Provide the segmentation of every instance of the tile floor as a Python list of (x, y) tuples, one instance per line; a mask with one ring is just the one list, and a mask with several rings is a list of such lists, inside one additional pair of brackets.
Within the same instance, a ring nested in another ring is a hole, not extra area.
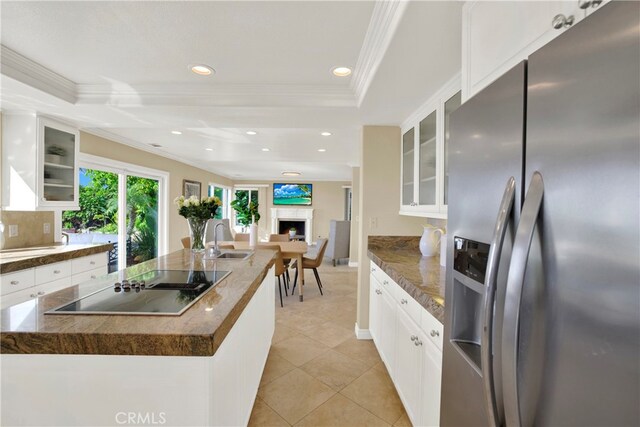
[(249, 424), (251, 426), (407, 426), (411, 425), (384, 365), (372, 341), (368, 340), (357, 340), (353, 334), (356, 315), (356, 289), (357, 269), (344, 266), (334, 267), (327, 263), (318, 270), (323, 284), (324, 297), (320, 295), (312, 272), (306, 273), (305, 300), (301, 304), (297, 297), (284, 297), (284, 308), (280, 308), (278, 292), (276, 288), (276, 326), (271, 348)]

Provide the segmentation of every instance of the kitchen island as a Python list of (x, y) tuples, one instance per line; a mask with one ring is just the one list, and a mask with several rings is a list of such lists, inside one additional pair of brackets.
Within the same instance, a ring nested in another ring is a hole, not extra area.
[[(1, 312), (2, 425), (112, 425), (125, 423), (180, 425), (238, 425), (247, 423), (269, 349), (274, 327), (274, 251), (258, 250), (246, 260), (208, 260), (183, 249), (92, 281), (5, 309)], [(151, 270), (209, 271), (222, 270), (232, 272), (179, 316), (148, 315), (44, 314), (50, 310)]]

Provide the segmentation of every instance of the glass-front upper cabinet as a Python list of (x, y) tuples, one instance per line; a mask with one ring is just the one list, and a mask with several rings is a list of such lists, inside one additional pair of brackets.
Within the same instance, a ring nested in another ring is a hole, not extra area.
[(57, 126), (44, 121), (42, 125), (43, 149), (44, 158), (42, 172), (42, 201), (47, 202), (69, 202), (73, 203), (76, 197), (75, 193), (77, 174), (75, 169), (76, 161), (76, 152), (77, 136), (74, 131), (66, 131)]
[(457, 75), (443, 87), (407, 120), (402, 125), (402, 136), (401, 147), (402, 159), (401, 184), (402, 192), (401, 199), (400, 214), (438, 218), (446, 218), (447, 214), (448, 168), (448, 154), (450, 139), (449, 127), (451, 114), (461, 105), (460, 76)]
[(415, 149), (414, 136), (414, 129), (412, 128), (404, 133), (402, 139), (402, 177), (401, 182), (402, 200), (401, 204), (407, 206), (414, 206), (414, 153)]

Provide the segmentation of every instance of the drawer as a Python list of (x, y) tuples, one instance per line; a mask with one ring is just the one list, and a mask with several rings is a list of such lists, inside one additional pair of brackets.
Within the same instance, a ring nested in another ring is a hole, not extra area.
[(371, 273), (374, 278), (383, 286), (380, 287), (390, 295), (395, 298), (396, 288), (399, 286), (378, 266), (375, 263), (371, 262)]
[(71, 277), (66, 277), (56, 280), (52, 281), (39, 285), (35, 289), (38, 297), (48, 294), (50, 294), (57, 291), (71, 286)]
[(83, 272), (89, 271), (107, 265), (107, 252), (101, 253), (74, 259), (71, 260), (71, 270), (73, 275)]
[(424, 332), (435, 345), (441, 350), (443, 345), (443, 324), (438, 321), (434, 316), (430, 314), (427, 310), (423, 308), (421, 315), (421, 327)]
[(424, 309), (420, 304), (403, 289), (397, 284), (396, 294), (396, 298), (400, 307), (406, 312), (417, 325), (421, 325), (421, 314)]
[(3, 274), (0, 277), (0, 286), (1, 290), (0, 295), (4, 295), (26, 289), (27, 288), (35, 286), (35, 273), (33, 267), (28, 269), (22, 270), (16, 272)]
[[(6, 295), (2, 295), (0, 299), (0, 304), (2, 309), (11, 306), (22, 303), (29, 300), (36, 298), (36, 287), (30, 287)], [(11, 317), (6, 321), (11, 322)]]
[(38, 285), (71, 276), (71, 261), (65, 261), (57, 263), (41, 266), (35, 268), (35, 279), (36, 285)]
[(88, 271), (87, 271), (72, 275), (71, 285), (76, 285), (108, 274), (108, 269), (106, 264), (102, 266)]

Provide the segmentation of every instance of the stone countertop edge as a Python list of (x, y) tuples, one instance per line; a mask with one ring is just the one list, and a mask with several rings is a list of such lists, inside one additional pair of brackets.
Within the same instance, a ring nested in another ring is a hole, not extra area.
[[(59, 291), (39, 299), (44, 307), (35, 307), (35, 330), (5, 330), (10, 318), (9, 308), (2, 310), (2, 330), (0, 334), (0, 353), (4, 355), (29, 354), (135, 355), (144, 356), (184, 356), (209, 357), (213, 356), (248, 304), (275, 262), (275, 251), (262, 251), (258, 257), (257, 252), (251, 258), (259, 258), (247, 265), (248, 261), (222, 261), (218, 268), (232, 270), (231, 274), (218, 285), (206, 292), (204, 296), (180, 316), (72, 315), (48, 315), (46, 320), (53, 320), (54, 324), (64, 330), (38, 330), (45, 321), (43, 312), (77, 298), (79, 285)], [(132, 268), (147, 264), (146, 268), (138, 268), (131, 276), (152, 268), (168, 268), (155, 258)], [(204, 308), (214, 306), (211, 319), (205, 319)], [(255, 274), (249, 284), (243, 267)], [(95, 286), (81, 294), (85, 295), (105, 286)], [(107, 275), (115, 279), (126, 270)], [(175, 252), (164, 257), (188, 252), (184, 250)], [(219, 306), (220, 310), (215, 310), (215, 304)], [(232, 269), (240, 266), (238, 272)], [(150, 325), (148, 333), (145, 325)], [(130, 332), (125, 330), (132, 327)]]
[[(80, 244), (60, 245), (52, 248), (43, 249), (33, 248), (33, 252), (41, 252), (36, 254), (28, 254), (28, 248), (23, 248), (15, 251), (7, 250), (0, 253), (0, 274), (9, 273), (72, 259), (109, 251), (113, 249), (113, 243), (104, 243), (102, 244)], [(16, 255), (16, 259), (7, 258), (8, 254)]]
[[(423, 277), (423, 286), (416, 284), (402, 273), (401, 269), (411, 269), (414, 273), (419, 270), (419, 263), (422, 258), (418, 248), (419, 237), (391, 237), (370, 236), (367, 253), (369, 258), (403, 289), (442, 324), (444, 324), (444, 285), (445, 267), (440, 266), (438, 257), (429, 258), (429, 277)], [(394, 251), (394, 260), (385, 259), (385, 252)], [(398, 239), (399, 246), (394, 248), (393, 238)], [(384, 247), (377, 246), (384, 240)]]

